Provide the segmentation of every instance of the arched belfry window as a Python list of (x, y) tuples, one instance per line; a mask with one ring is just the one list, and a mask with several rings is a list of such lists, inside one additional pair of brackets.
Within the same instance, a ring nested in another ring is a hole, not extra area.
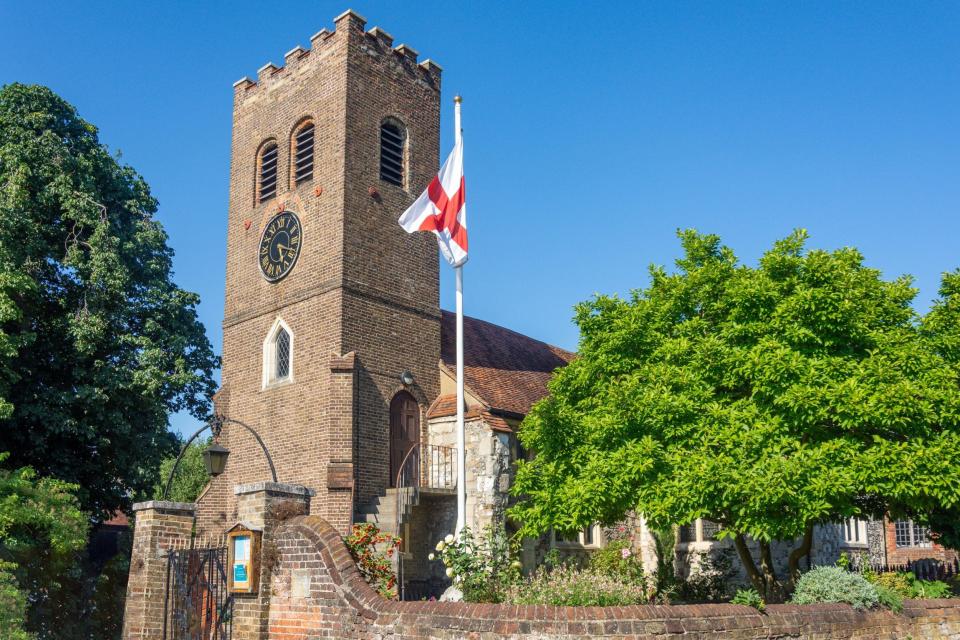
[(389, 119), (381, 123), (380, 138), (380, 178), (384, 181), (394, 185), (403, 187), (405, 174), (404, 160), (406, 140), (406, 130), (397, 120)]
[(258, 173), (257, 188), (257, 202), (262, 203), (276, 196), (277, 190), (278, 148), (276, 142), (268, 142), (262, 146), (258, 155), (257, 166)]
[(282, 319), (278, 318), (273, 324), (264, 341), (263, 348), (263, 387), (291, 381), (293, 376), (294, 335), (290, 328)]
[(292, 142), (292, 149), (294, 186), (313, 179), (314, 168), (314, 152), (315, 128), (312, 121), (306, 121), (296, 130)]

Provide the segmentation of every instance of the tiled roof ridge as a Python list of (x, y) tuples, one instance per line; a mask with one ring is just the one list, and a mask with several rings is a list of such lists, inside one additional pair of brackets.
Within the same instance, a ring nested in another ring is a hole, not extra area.
[[(544, 341), (519, 332), (514, 329), (472, 316), (464, 314), (464, 321), (469, 321), (483, 324), (502, 331), (508, 332), (523, 339), (543, 345), (554, 351), (559, 352), (568, 356), (567, 361), (572, 360), (576, 355), (576, 353)], [(441, 309), (441, 314), (445, 314), (449, 316), (455, 316), (455, 312)]]

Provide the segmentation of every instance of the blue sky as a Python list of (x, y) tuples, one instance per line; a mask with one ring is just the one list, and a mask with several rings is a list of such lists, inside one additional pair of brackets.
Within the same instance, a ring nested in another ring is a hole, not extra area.
[[(475, 3), (470, 2), (353, 2), (352, 9), (444, 67), (443, 154), (452, 142), (452, 96), (462, 92), (472, 258), (465, 271), (466, 312), (570, 349), (578, 336), (570, 320), (572, 306), (596, 292), (623, 293), (646, 284), (648, 263), (670, 264), (678, 254), (677, 227), (718, 233), (747, 262), (797, 226), (810, 230), (812, 247), (857, 246), (885, 276), (915, 275), (921, 311), (936, 294), (940, 273), (960, 266), (960, 4), (929, 2), (735, 2)], [(217, 352), (221, 344), (232, 83), (301, 44), (349, 6), (344, 2), (32, 2), (0, 2), (0, 84), (15, 81), (48, 85), (77, 107), (81, 115), (101, 128), (101, 139), (144, 175), (160, 201), (160, 216), (176, 252), (176, 281), (203, 296), (199, 312)], [(442, 304), (452, 308), (452, 273), (443, 270)], [(193, 429), (190, 417), (174, 416), (174, 429)]]

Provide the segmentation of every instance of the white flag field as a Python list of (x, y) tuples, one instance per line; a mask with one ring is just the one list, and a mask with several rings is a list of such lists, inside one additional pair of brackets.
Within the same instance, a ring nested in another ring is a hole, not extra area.
[(433, 232), (437, 237), (440, 249), (446, 260), (454, 267), (459, 267), (467, 261), (467, 230), (465, 196), (465, 183), (463, 171), (463, 145), (461, 137), (457, 142), (438, 174), (420, 196), (400, 217), (399, 223), (409, 233), (424, 231)]

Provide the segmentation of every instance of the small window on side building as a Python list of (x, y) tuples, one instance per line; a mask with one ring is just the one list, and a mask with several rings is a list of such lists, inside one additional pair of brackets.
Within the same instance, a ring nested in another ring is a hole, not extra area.
[(896, 547), (929, 547), (932, 545), (929, 528), (919, 525), (908, 519), (909, 520), (898, 520), (894, 522), (895, 540)]

